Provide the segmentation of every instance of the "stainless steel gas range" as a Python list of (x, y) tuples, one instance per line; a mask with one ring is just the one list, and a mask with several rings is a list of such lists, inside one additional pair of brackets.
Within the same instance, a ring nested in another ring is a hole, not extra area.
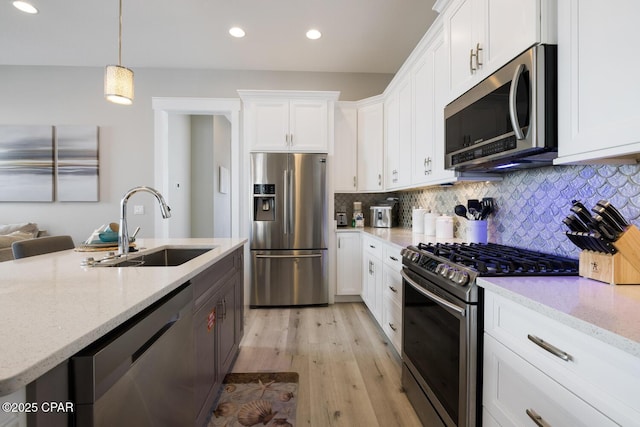
[(481, 425), (483, 291), (475, 284), (478, 276), (578, 275), (578, 260), (495, 244), (421, 244), (403, 249), (403, 313), (402, 384), (422, 423), (430, 427), (473, 427)]

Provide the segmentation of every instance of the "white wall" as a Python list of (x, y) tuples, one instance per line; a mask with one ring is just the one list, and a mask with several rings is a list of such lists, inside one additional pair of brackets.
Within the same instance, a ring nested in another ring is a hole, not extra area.
[[(185, 115), (173, 114), (169, 116), (169, 138), (172, 143), (169, 149), (169, 154), (172, 159), (171, 166), (166, 172), (169, 176), (170, 185), (168, 194), (164, 194), (171, 209), (172, 217), (168, 220), (169, 228), (169, 237), (180, 238), (190, 237), (191, 212), (191, 176), (190, 171), (191, 155), (191, 141), (192, 137), (190, 117)], [(128, 223), (136, 219), (128, 216)], [(149, 209), (159, 209), (155, 206), (150, 206)], [(131, 202), (135, 207), (136, 202)]]
[(191, 119), (192, 131), (191, 148), (191, 233), (190, 237), (214, 237), (213, 227), (214, 219), (214, 175), (215, 167), (214, 144), (214, 116), (194, 115)]
[[(37, 223), (51, 234), (71, 234), (77, 244), (85, 239), (98, 225), (119, 220), (119, 200), (127, 190), (138, 185), (154, 185), (154, 118), (151, 102), (151, 97), (186, 97), (237, 98), (237, 89), (314, 90), (341, 90), (341, 100), (356, 100), (382, 93), (393, 76), (385, 74), (316, 73), (215, 70), (135, 69), (135, 103), (131, 106), (121, 106), (106, 102), (103, 97), (103, 68), (16, 66), (0, 66), (0, 124), (97, 125), (100, 129), (100, 201), (93, 203), (0, 203), (0, 223), (32, 221)], [(142, 227), (139, 237), (153, 237), (155, 221), (163, 221), (152, 195), (141, 193), (133, 196), (129, 203), (129, 228)], [(145, 215), (133, 216), (133, 205), (145, 205)]]
[(231, 125), (228, 119), (223, 116), (214, 116), (214, 160), (213, 181), (214, 185), (213, 192), (213, 216), (214, 220), (213, 229), (213, 237), (231, 237), (231, 197), (230, 193), (224, 194), (220, 192), (220, 167), (222, 166), (231, 172)]

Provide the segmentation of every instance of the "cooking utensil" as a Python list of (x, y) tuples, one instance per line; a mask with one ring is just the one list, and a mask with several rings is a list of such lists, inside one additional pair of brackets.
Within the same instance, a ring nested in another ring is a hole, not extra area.
[(461, 205), (456, 205), (454, 208), (454, 212), (455, 214), (468, 220), (469, 219), (467, 215), (467, 209), (465, 206)]

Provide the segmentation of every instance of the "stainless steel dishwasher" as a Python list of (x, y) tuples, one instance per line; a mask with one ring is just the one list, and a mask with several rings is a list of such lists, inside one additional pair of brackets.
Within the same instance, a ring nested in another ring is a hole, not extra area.
[(72, 385), (76, 403), (75, 427), (112, 426), (183, 426), (194, 425), (195, 419), (193, 378), (192, 291), (189, 285), (170, 294), (98, 341), (83, 350), (72, 358)]

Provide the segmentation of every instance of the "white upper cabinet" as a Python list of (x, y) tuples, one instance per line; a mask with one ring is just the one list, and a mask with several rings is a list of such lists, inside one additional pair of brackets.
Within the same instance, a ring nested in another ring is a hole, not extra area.
[(454, 0), (444, 13), (445, 36), (448, 49), (450, 70), (449, 81), (449, 101), (453, 100), (529, 47), (537, 43), (556, 43), (555, 18), (555, 0)]
[(328, 152), (330, 143), (329, 136), (333, 137), (333, 118), (334, 104), (339, 94), (338, 92), (257, 91), (238, 91), (243, 101), (243, 106), (245, 138), (249, 151), (312, 152)]
[(384, 112), (385, 128), (384, 126), (386, 159), (385, 166), (385, 189), (394, 189), (408, 186), (411, 182), (411, 155), (412, 133), (412, 81), (409, 75), (400, 80), (390, 92), (385, 95)]
[(357, 146), (357, 137), (358, 133), (357, 104), (354, 102), (337, 102), (335, 108), (335, 131), (333, 164), (334, 190), (341, 193), (357, 191), (357, 169), (358, 165)]
[(602, 159), (629, 156), (637, 157), (640, 152), (640, 103), (637, 98), (640, 93), (640, 80), (637, 76), (640, 65), (640, 56), (636, 53), (640, 36), (640, 26), (637, 21), (640, 16), (640, 2), (633, 0), (608, 2), (603, 9), (603, 3), (592, 0), (564, 0), (558, 2), (558, 112), (559, 156), (555, 164), (587, 162), (596, 163)]
[(425, 51), (416, 62), (412, 69), (414, 110), (413, 114), (414, 120), (412, 152), (412, 184), (419, 185), (436, 184), (455, 180), (456, 172), (444, 169), (444, 103), (448, 93), (446, 85), (448, 75), (446, 46), (443, 38), (442, 31), (438, 31), (428, 45)]
[(358, 191), (382, 191), (384, 188), (383, 173), (384, 161), (384, 135), (383, 131), (384, 125), (383, 121), (384, 113), (382, 96), (376, 96), (363, 101), (358, 108)]

